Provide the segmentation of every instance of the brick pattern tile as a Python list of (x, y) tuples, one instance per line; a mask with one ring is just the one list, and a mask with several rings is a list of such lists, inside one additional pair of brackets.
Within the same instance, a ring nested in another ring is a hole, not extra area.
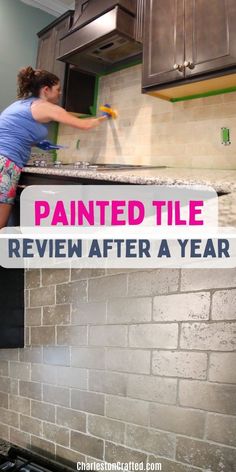
[(92, 463), (123, 461), (158, 462), (170, 472), (234, 471), (236, 460), (236, 376), (235, 372), (236, 354), (236, 270), (145, 270), (71, 270), (46, 270), (28, 271), (26, 277), (28, 303), (26, 308), (27, 348), (16, 350), (0, 350), (0, 437), (36, 451), (44, 450), (46, 457), (56, 458), (66, 465), (74, 464), (78, 461)]

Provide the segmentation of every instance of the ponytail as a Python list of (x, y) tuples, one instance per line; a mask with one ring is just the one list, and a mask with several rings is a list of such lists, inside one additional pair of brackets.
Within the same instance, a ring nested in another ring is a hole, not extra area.
[(51, 87), (56, 84), (60, 81), (58, 77), (52, 73), (47, 71), (38, 69), (34, 70), (31, 66), (27, 66), (29, 67), (22, 68), (19, 72), (17, 76), (17, 83), (18, 87), (17, 94), (17, 98), (22, 98), (24, 99), (33, 96), (38, 97), (40, 93), (40, 89), (46, 86)]

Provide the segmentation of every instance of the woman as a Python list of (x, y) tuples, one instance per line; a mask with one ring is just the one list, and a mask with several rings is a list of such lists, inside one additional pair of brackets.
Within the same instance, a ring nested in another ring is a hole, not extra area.
[(35, 70), (30, 66), (20, 70), (18, 74), (18, 100), (13, 103), (2, 112), (0, 116), (0, 228), (6, 226), (16, 194), (16, 190), (22, 167), (26, 165), (30, 157), (31, 147), (35, 145), (46, 138), (48, 132), (46, 123), (54, 121), (80, 129), (87, 130), (95, 127), (108, 118), (105, 116), (94, 118), (80, 119), (71, 115), (64, 109), (57, 105), (61, 94), (59, 77), (45, 70)]

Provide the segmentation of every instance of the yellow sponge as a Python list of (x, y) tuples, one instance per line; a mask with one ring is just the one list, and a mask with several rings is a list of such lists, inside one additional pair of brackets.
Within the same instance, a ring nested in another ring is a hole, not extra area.
[(101, 111), (105, 114), (108, 114), (111, 118), (116, 119), (118, 115), (117, 111), (114, 109), (113, 109), (108, 105), (102, 105), (104, 106), (100, 106), (99, 109)]

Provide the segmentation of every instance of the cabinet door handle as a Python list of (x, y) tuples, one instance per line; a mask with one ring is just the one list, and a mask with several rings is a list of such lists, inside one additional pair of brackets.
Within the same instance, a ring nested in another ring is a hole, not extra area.
[(189, 61), (185, 61), (184, 63), (184, 67), (186, 67), (190, 69), (194, 69), (195, 67), (194, 63), (193, 63)]
[(184, 65), (182, 64), (183, 65), (178, 64), (174, 64), (173, 68), (175, 69), (173, 70), (179, 70), (177, 71), (183, 72), (184, 70)]

